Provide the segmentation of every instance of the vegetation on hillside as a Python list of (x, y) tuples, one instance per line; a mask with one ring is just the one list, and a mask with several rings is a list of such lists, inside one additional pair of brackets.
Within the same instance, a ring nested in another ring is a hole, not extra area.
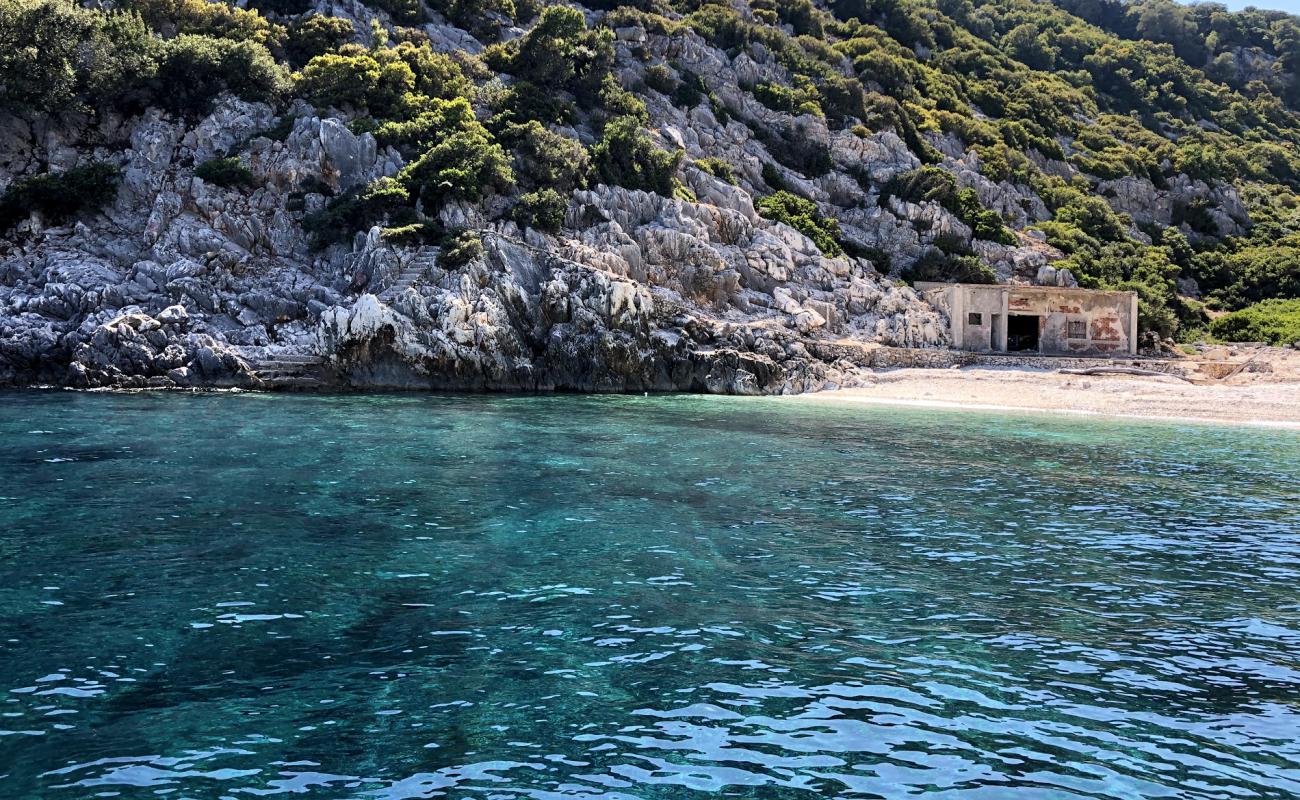
[[(196, 118), (223, 92), (284, 107), (295, 97), (339, 114), (404, 153), (408, 165), (396, 176), (332, 199), (308, 225), (326, 243), (372, 224), (416, 232), (446, 203), (508, 198), (493, 209), (539, 231), (559, 228), (570, 193), (595, 181), (682, 197), (682, 154), (654, 144), (644, 99), (615, 78), (615, 27), (639, 25), (651, 34), (697, 34), (732, 57), (773, 58), (786, 75), (743, 87), (773, 112), (822, 118), (835, 131), (895, 131), (926, 166), (869, 189), (912, 202), (936, 201), (986, 241), (1012, 243), (1015, 236), (944, 163), (953, 146), (975, 152), (984, 178), (1018, 185), (1044, 202), (1052, 218), (1037, 225), (1084, 286), (1130, 288), (1141, 293), (1141, 326), (1164, 337), (1205, 330), (1202, 306), (1179, 298), (1179, 279), (1195, 279), (1211, 307), (1232, 311), (1274, 298), (1300, 299), (1300, 19), (1283, 13), (1161, 0), (732, 0), (590, 0), (591, 17), (574, 7), (521, 0), (438, 0), (429, 6), (488, 45), (481, 56), (438, 52), (417, 25), (426, 23), (424, 5), (412, 0), (365, 0), (381, 19), (369, 29), (313, 12), (300, 0), (255, 0), (244, 7), (221, 0), (121, 0), (111, 10), (84, 8), (69, 0), (0, 0), (0, 108), (24, 114), (142, 110), (150, 105)], [(760, 212), (807, 233), (829, 257), (842, 247), (834, 217), (780, 182), (781, 167), (815, 178), (831, 169), (829, 153), (814, 141), (745, 120), (778, 164), (765, 165)], [(1106, 202), (1107, 181), (1134, 177), (1164, 189), (1183, 177), (1238, 187), (1256, 224), (1244, 235), (1224, 236), (1213, 209), (1198, 199), (1175, 209), (1175, 228), (1140, 227)], [(0, 200), (0, 223), (11, 226), (34, 207), (60, 220), (111, 200), (116, 173), (95, 166), (18, 181)], [(684, 109), (706, 104), (722, 122), (731, 117), (701, 76), (649, 59), (638, 92), (660, 94)], [(989, 279), (988, 268), (969, 252), (939, 243), (908, 276)], [(209, 180), (234, 187), (247, 182), (235, 163), (204, 165)], [(713, 156), (692, 163), (723, 180), (735, 180), (735, 165)], [(497, 42), (507, 25), (526, 29), (520, 37)]]
[(1285, 300), (1275, 299), (1265, 301), (1216, 318), (1210, 325), (1210, 332), (1215, 338), (1226, 341), (1247, 342), (1260, 342), (1277, 345), (1285, 345), (1300, 342), (1300, 300)]

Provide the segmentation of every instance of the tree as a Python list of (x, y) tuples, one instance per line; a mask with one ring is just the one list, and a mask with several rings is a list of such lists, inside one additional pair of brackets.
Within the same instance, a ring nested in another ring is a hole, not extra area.
[(265, 47), (255, 42), (231, 40), (191, 34), (184, 34), (166, 42), (158, 67), (156, 96), (159, 102), (174, 111), (194, 114), (207, 113), (214, 98), (226, 90), (247, 100), (264, 101), (272, 100), (288, 87), (287, 73), (275, 61)]
[(569, 91), (582, 98), (594, 98), (614, 61), (613, 32), (607, 29), (589, 30), (581, 12), (571, 6), (547, 6), (537, 24), (519, 40), (517, 49), (509, 62), (510, 71), (518, 77), (544, 89), (560, 89)]
[(291, 63), (302, 66), (313, 58), (337, 49), (354, 38), (357, 32), (350, 19), (324, 15), (314, 14), (297, 20), (290, 29), (285, 49)]
[(598, 178), (604, 183), (653, 192), (666, 196), (672, 196), (674, 175), (682, 157), (681, 151), (670, 152), (656, 148), (634, 117), (617, 117), (606, 125), (602, 139), (592, 147), (592, 159), (595, 164)]
[(398, 180), (428, 209), (436, 209), (449, 199), (461, 199), (476, 201), (493, 191), (505, 189), (514, 184), (507, 156), (499, 145), (489, 139), (485, 131), (471, 130), (454, 134), (435, 145), (401, 171)]
[(83, 9), (66, 0), (0, 0), (0, 104), (16, 110), (48, 111), (88, 104), (98, 105), (114, 102), (121, 94), (140, 85), (155, 73), (159, 46), (137, 14), (124, 12), (98, 13)]
[(397, 109), (399, 102), (415, 87), (415, 75), (407, 64), (399, 60), (386, 60), (383, 64), (369, 53), (346, 55), (328, 53), (311, 59), (301, 73), (297, 86), (298, 91), (312, 103), (322, 108), (328, 107), (365, 109), (376, 115), (385, 116)]
[(1023, 23), (1010, 30), (1002, 39), (1002, 46), (1010, 56), (1035, 69), (1053, 70), (1058, 51), (1033, 23)]

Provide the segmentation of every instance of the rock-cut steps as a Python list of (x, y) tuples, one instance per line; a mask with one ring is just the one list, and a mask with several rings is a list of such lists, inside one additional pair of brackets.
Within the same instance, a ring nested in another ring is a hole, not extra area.
[(247, 359), (253, 372), (261, 382), (263, 388), (279, 390), (308, 390), (328, 388), (331, 384), (328, 378), (328, 371), (326, 359), (317, 355), (302, 353), (272, 353), (253, 357)]
[(436, 263), (436, 258), (427, 258), (417, 257), (407, 264), (398, 275), (392, 284), (376, 295), (380, 301), (388, 304), (403, 292), (415, 285), (418, 281), (426, 275), (430, 267)]

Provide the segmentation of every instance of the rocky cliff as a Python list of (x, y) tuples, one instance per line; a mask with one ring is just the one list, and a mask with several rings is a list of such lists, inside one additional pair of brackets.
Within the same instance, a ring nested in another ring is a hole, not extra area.
[[(946, 323), (899, 276), (1073, 284), (1080, 269), (1091, 285), (1134, 285), (1143, 292), (1143, 326), (1167, 337), (1175, 324), (1175, 277), (1190, 270), (1190, 244), (1246, 234), (1251, 216), (1233, 184), (1184, 172), (1186, 142), (1218, 123), (1168, 114), (1141, 123), (1117, 114), (1115, 97), (1076, 91), (1058, 78), (1023, 97), (1025, 80), (1048, 80), (1003, 52), (981, 48), (945, 16), (974, 10), (842, 3), (681, 3), (567, 10), (526, 6), (320, 0), (291, 10), (289, 2), (231, 5), (190, 0), (134, 0), (87, 11), (58, 0), (11, 0), (29, 16), (14, 17), (10, 38), (40, 40), (42, 13), (81, 21), (100, 35), (28, 84), (0, 82), (0, 300), (0, 384), (90, 387), (378, 387), (489, 390), (796, 392), (854, 383), (870, 346), (943, 347)], [(103, 203), (42, 199), (43, 179), (91, 167), (117, 175)], [(981, 4), (979, 25), (1006, 26), (1005, 7)], [(1022, 46), (1023, 25), (1000, 35), (1006, 52)], [(545, 169), (525, 164), (542, 145), (551, 149)], [(120, 74), (80, 74), (98, 59)], [(25, 67), (5, 56), (0, 64), (13, 78)], [(93, 105), (109, 84), (115, 101)], [(975, 102), (1005, 113), (994, 121)]]
[[(327, 196), (399, 171), (401, 156), (306, 106), (291, 108), (292, 129), (282, 142), (258, 135), (276, 122), (271, 106), (228, 98), (193, 126), (152, 111), (135, 118), (46, 118), (37, 123), (10, 115), (0, 121), (0, 161), (12, 177), (36, 161), (71, 166), (90, 154), (121, 166), (123, 178), (112, 205), (66, 226), (47, 227), (33, 214), (0, 247), (0, 383), (99, 387), (363, 387), (503, 390), (798, 392), (854, 383), (857, 368), (843, 343), (943, 346), (945, 326), (936, 311), (860, 257), (827, 258), (798, 230), (759, 217), (749, 192), (690, 166), (684, 171), (695, 201), (600, 184), (573, 194), (562, 230), (552, 236), (487, 217), (481, 209), (457, 204), (442, 210), (446, 221), (479, 233), (483, 251), (467, 263), (447, 267), (435, 247), (404, 247), (386, 241), (376, 226), (347, 244), (314, 251), (301, 223)], [(702, 155), (710, 138), (738, 149), (761, 147), (707, 115), (687, 116), (664, 104), (660, 133), (666, 141)], [(887, 133), (836, 156), (889, 173), (914, 163), (896, 136)], [(195, 165), (238, 151), (253, 174), (255, 188), (223, 188), (193, 176)], [(849, 230), (899, 252), (918, 247), (917, 233), (887, 211)], [(311, 367), (284, 375), (259, 367), (283, 365), (288, 355)], [(819, 186), (836, 186), (833, 172)]]

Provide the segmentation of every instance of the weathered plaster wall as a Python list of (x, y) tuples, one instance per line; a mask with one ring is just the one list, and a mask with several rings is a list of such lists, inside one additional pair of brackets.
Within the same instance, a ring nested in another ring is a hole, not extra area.
[[(1074, 289), (1044, 289), (1018, 290), (1012, 286), (1008, 295), (1008, 312), (1040, 315), (1039, 350), (1043, 353), (1072, 354), (1125, 354), (1133, 352), (1133, 306), (1131, 292), (1104, 292)], [(1071, 322), (1076, 323), (1075, 336), (1070, 333)]]
[(1130, 292), (1107, 292), (1073, 288), (921, 283), (916, 287), (925, 298), (949, 316), (953, 346), (958, 349), (979, 352), (1006, 351), (1009, 318), (1016, 314), (1038, 317), (1039, 353), (1069, 355), (1120, 355), (1136, 353), (1136, 296)]

